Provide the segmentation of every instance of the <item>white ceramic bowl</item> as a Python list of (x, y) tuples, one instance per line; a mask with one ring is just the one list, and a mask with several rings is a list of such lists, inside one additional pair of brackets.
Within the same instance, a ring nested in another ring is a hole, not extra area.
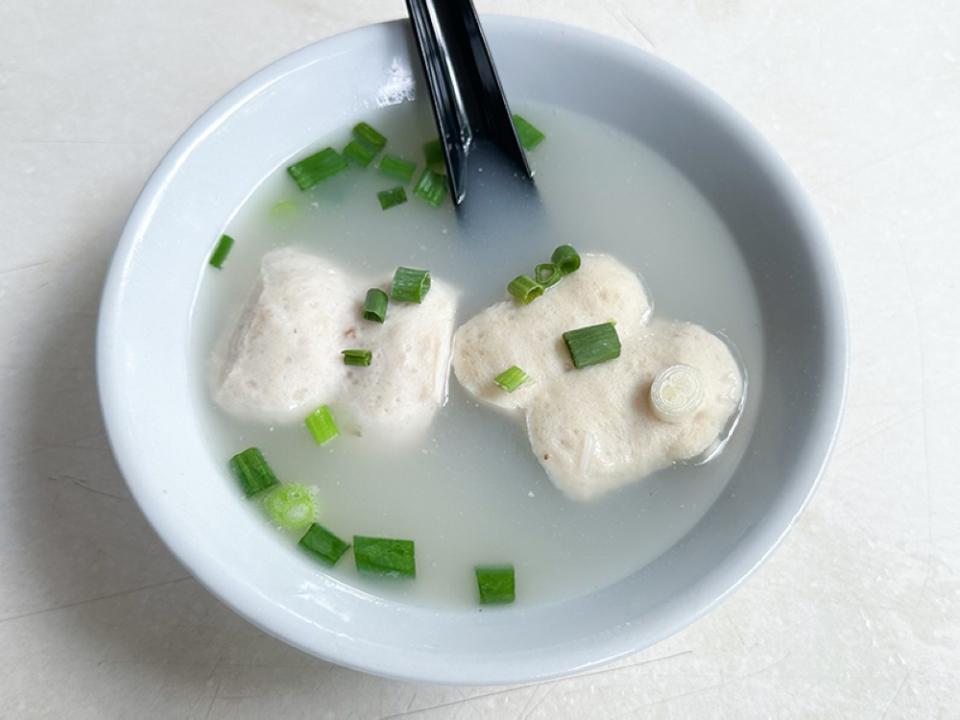
[(640, 137), (670, 160), (698, 186), (731, 228), (746, 258), (763, 310), (765, 377), (756, 430), (728, 490), (681, 542), (633, 576), (587, 596), (557, 604), (491, 613), (426, 609), (378, 599), (352, 590), (293, 553), (277, 553), (268, 527), (248, 514), (221, 461), (205, 448), (196, 409), (203, 400), (200, 373), (189, 350), (191, 314), (212, 238), (262, 178), (319, 137), (346, 125), (380, 102), (409, 93), (420, 77), (406, 23), (395, 22), (363, 28), (307, 47), (262, 70), (219, 101), (180, 138), (151, 177), (132, 212), (115, 255), (103, 296), (98, 339), (98, 371), (102, 403), (112, 446), (132, 493), (150, 522), (183, 564), (225, 603), (264, 630), (314, 655), (369, 672), (408, 679), (476, 684), (526, 681), (573, 672), (642, 648), (675, 632), (714, 606), (762, 561), (792, 524), (814, 488), (834, 438), (843, 400), (846, 352), (842, 300), (827, 243), (806, 200), (778, 158), (754, 132), (720, 100), (681, 73), (642, 51), (600, 36), (546, 22), (499, 17), (486, 19), (486, 28), (508, 96), (546, 102), (591, 114)]

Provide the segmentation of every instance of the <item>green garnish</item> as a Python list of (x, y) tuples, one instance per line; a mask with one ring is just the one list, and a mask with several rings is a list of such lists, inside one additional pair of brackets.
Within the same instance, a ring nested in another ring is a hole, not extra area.
[(221, 269), (234, 244), (234, 240), (230, 235), (222, 234), (209, 260), (210, 265), (218, 269)]
[(399, 180), (407, 184), (412, 178), (416, 169), (416, 163), (412, 162), (391, 154), (385, 154), (381, 160), (378, 166), (380, 173)]
[(339, 435), (339, 430), (332, 416), (330, 409), (327, 405), (322, 405), (305, 418), (305, 424), (313, 437), (317, 445), (323, 445), (335, 438)]
[(379, 152), (387, 143), (387, 139), (380, 133), (366, 122), (359, 122), (353, 129), (353, 134), (355, 138), (371, 148)]
[(313, 523), (316, 513), (316, 508), (314, 499), (308, 488), (302, 485), (290, 484), (276, 486), (264, 499), (264, 506), (271, 519), (282, 528), (293, 530), (302, 529)]
[(367, 167), (379, 151), (360, 141), (355, 140), (351, 140), (343, 149), (342, 155), (348, 159), (363, 167)]
[(561, 245), (556, 248), (551, 257), (552, 263), (558, 267), (562, 275), (567, 275), (576, 271), (581, 266), (581, 258), (575, 249), (570, 245)]
[(370, 366), (372, 359), (372, 351), (365, 349), (348, 349), (342, 351), (344, 364), (350, 366)]
[(619, 357), (621, 350), (621, 344), (613, 322), (609, 322), (601, 324), (582, 328), (563, 333), (562, 337), (569, 351), (575, 367), (581, 368), (600, 363)]
[(427, 142), (423, 146), (423, 152), (427, 166), (444, 164), (444, 158), (443, 149), (439, 138)]
[(386, 317), (388, 304), (388, 297), (385, 292), (377, 288), (371, 288), (367, 292), (363, 306), (363, 316), (366, 320), (383, 323)]
[(284, 219), (292, 217), (297, 214), (299, 209), (297, 204), (291, 200), (284, 200), (278, 202), (272, 206), (269, 212), (272, 218), (280, 219)]
[(347, 168), (348, 164), (347, 160), (332, 148), (328, 147), (288, 167), (287, 170), (291, 177), (295, 180), (301, 191), (306, 191), (323, 181)]
[(525, 275), (520, 275), (513, 279), (507, 286), (507, 290), (520, 304), (528, 304), (543, 294), (544, 288), (533, 279)]
[(497, 565), (493, 566), (475, 566), (475, 571), (481, 604), (505, 604), (515, 602), (515, 573), (513, 565)]
[(532, 150), (544, 140), (546, 135), (524, 118), (518, 114), (513, 114), (513, 122), (519, 139), (522, 146), (525, 150)]
[(414, 194), (418, 196), (435, 207), (440, 206), (447, 191), (447, 181), (446, 176), (427, 168), (422, 173), (414, 189)]
[(495, 381), (498, 386), (510, 394), (523, 384), (529, 380), (529, 376), (518, 366), (512, 366), (495, 377)]
[(396, 301), (421, 303), (429, 291), (431, 284), (429, 271), (404, 267), (400, 266), (395, 272), (391, 288), (391, 298)]
[(386, 210), (393, 207), (407, 202), (407, 196), (405, 190), (401, 185), (396, 187), (378, 192), (377, 196), (382, 209)]
[(342, 555), (346, 552), (350, 545), (317, 523), (313, 523), (297, 544), (329, 566), (335, 565)]
[(359, 536), (354, 536), (353, 543), (356, 566), (359, 572), (392, 577), (415, 577), (416, 573), (414, 542), (409, 540), (383, 538)]
[(233, 456), (229, 463), (231, 470), (240, 483), (246, 497), (251, 497), (265, 490), (278, 484), (278, 480), (259, 449), (251, 447)]
[(537, 265), (535, 269), (534, 278), (536, 282), (545, 288), (550, 287), (558, 282), (562, 278), (563, 274), (559, 267), (553, 263), (543, 263)]

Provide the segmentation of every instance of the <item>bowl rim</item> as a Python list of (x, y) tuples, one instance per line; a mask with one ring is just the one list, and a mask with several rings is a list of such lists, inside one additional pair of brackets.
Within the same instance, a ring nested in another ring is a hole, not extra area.
[(125, 441), (118, 410), (125, 401), (115, 379), (123, 361), (110, 345), (128, 278), (127, 265), (139, 239), (144, 236), (164, 192), (188, 156), (229, 117), (272, 84), (316, 61), (319, 54), (350, 49), (363, 35), (379, 32), (407, 32), (407, 21), (400, 19), (364, 26), (325, 38), (284, 56), (246, 78), (208, 108), (178, 138), (147, 180), (131, 211), (111, 261), (101, 298), (96, 344), (98, 392), (109, 444), (131, 493), (152, 528), (197, 581), (231, 609), (267, 633), (314, 656), (353, 669), (395, 679), (450, 684), (497, 684), (536, 681), (560, 677), (605, 663), (663, 640), (700, 618), (725, 599), (770, 556), (796, 522), (818, 486), (837, 437), (846, 396), (848, 372), (847, 311), (840, 278), (830, 245), (812, 204), (782, 159), (765, 139), (723, 99), (679, 69), (636, 46), (591, 31), (548, 20), (500, 15), (483, 15), (487, 32), (530, 31), (558, 35), (589, 45), (600, 45), (624, 64), (640, 64), (699, 101), (715, 117), (722, 121), (749, 150), (798, 218), (824, 298), (825, 320), (823, 330), (830, 374), (821, 404), (826, 422), (815, 430), (822, 453), (792, 471), (809, 477), (801, 500), (763, 516), (747, 538), (730, 553), (709, 577), (701, 577), (683, 612), (663, 615), (655, 630), (634, 626), (617, 628), (617, 633), (604, 633), (549, 660), (541, 653), (512, 659), (508, 670), (481, 662), (451, 668), (440, 653), (432, 663), (407, 663), (395, 654), (376, 654), (342, 644), (335, 647), (318, 647), (268, 624), (267, 613), (256, 613), (263, 598), (243, 597), (246, 590), (230, 576), (218, 572), (177, 533), (176, 522), (145, 501), (140, 488), (137, 449)]

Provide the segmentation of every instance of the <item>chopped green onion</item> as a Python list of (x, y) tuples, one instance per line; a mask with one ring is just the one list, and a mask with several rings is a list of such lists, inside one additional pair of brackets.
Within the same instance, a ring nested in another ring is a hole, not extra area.
[(535, 269), (534, 278), (536, 282), (546, 288), (550, 287), (558, 282), (562, 278), (563, 274), (557, 265), (553, 263), (543, 263), (537, 265)]
[(332, 148), (328, 147), (288, 167), (287, 170), (291, 177), (295, 180), (301, 191), (305, 191), (313, 187), (322, 181), (340, 172), (348, 167), (348, 161)]
[(495, 377), (495, 381), (498, 386), (509, 393), (513, 393), (516, 389), (529, 380), (529, 376), (518, 366), (512, 366)]
[(558, 267), (562, 275), (568, 275), (578, 270), (581, 264), (581, 258), (575, 249), (570, 245), (561, 245), (556, 248), (551, 257), (552, 263)]
[(427, 166), (436, 165), (444, 165), (444, 155), (442, 146), (439, 139), (434, 139), (424, 144), (423, 149), (425, 160)]
[(515, 602), (515, 573), (513, 565), (496, 565), (494, 566), (475, 566), (475, 571), (480, 597), (481, 604), (505, 604)]
[(234, 244), (234, 240), (230, 235), (222, 234), (209, 260), (210, 265), (218, 269), (221, 269)]
[(416, 163), (412, 162), (391, 154), (385, 154), (381, 160), (378, 167), (381, 173), (387, 176), (392, 177), (406, 183), (412, 179), (416, 169)]
[(355, 561), (358, 571), (362, 573), (381, 575), (391, 577), (415, 577), (416, 573), (414, 541), (407, 540), (358, 536), (354, 536), (353, 541)]
[(377, 288), (371, 288), (367, 292), (363, 306), (363, 316), (366, 320), (383, 323), (386, 317), (388, 304), (388, 297), (385, 292)]
[(532, 150), (544, 140), (546, 135), (519, 114), (513, 114), (513, 121), (519, 139), (521, 144), (525, 150)]
[(363, 167), (367, 167), (377, 154), (377, 150), (362, 142), (356, 140), (352, 140), (343, 148), (342, 155), (348, 159)]
[(271, 217), (278, 219), (283, 219), (292, 217), (297, 214), (299, 209), (297, 204), (291, 200), (284, 200), (277, 203), (271, 207), (270, 212)]
[(316, 508), (314, 499), (308, 488), (302, 485), (287, 484), (278, 486), (267, 495), (264, 502), (264, 506), (269, 516), (276, 524), (285, 529), (295, 530), (305, 528), (313, 522), (316, 514)]
[(264, 457), (258, 448), (252, 447), (239, 453), (232, 457), (229, 464), (233, 473), (240, 483), (246, 497), (251, 497), (269, 488), (278, 484), (278, 480)]
[(317, 523), (313, 523), (297, 544), (329, 566), (335, 565), (342, 555), (346, 552), (350, 545)]
[(604, 362), (619, 357), (621, 350), (621, 344), (613, 323), (608, 322), (602, 324), (581, 328), (563, 333), (562, 337), (569, 351), (575, 367), (580, 368)]
[(387, 143), (387, 139), (380, 133), (371, 126), (365, 122), (362, 122), (353, 127), (353, 136), (371, 148), (379, 152)]
[(543, 286), (528, 276), (524, 275), (520, 275), (512, 280), (507, 286), (507, 290), (520, 304), (528, 304), (542, 295), (544, 290)]
[(339, 435), (339, 431), (332, 416), (330, 409), (327, 405), (322, 405), (305, 418), (305, 424), (313, 437), (317, 445), (323, 445), (335, 438)]
[(397, 268), (394, 275), (391, 290), (391, 298), (396, 301), (421, 303), (430, 290), (431, 282), (429, 271), (402, 267)]
[(655, 376), (650, 388), (650, 404), (655, 416), (663, 422), (672, 423), (682, 423), (692, 417), (703, 403), (705, 396), (703, 376), (697, 368), (682, 364), (676, 364), (663, 369)]
[(342, 351), (344, 364), (350, 366), (370, 366), (372, 359), (372, 351), (365, 349), (348, 349)]
[(386, 210), (396, 206), (407, 202), (407, 196), (405, 190), (401, 185), (396, 187), (378, 192), (377, 196), (382, 209)]
[(422, 173), (414, 189), (414, 194), (420, 197), (427, 202), (435, 207), (439, 207), (442, 203), (447, 191), (447, 181), (446, 176), (427, 168)]

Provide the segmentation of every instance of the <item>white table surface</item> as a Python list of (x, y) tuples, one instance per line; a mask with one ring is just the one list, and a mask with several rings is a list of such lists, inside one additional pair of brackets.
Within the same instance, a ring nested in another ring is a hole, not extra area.
[(848, 294), (852, 347), (849, 404), (837, 449), (816, 498), (781, 548), (728, 602), (686, 630), (640, 654), (586, 675), (537, 685), (496, 688), (433, 687), (381, 680), (314, 660), (248, 626), (193, 581), (156, 538), (131, 500), (107, 449), (95, 391), (93, 340), (100, 285), (126, 215), (149, 171), (181, 131), (217, 97), (258, 68), (293, 49), (336, 32), (403, 14), (400, 0), (0, 0), (0, 607), (0, 717), (485, 718), (952, 718), (960, 717), (960, 4), (953, 0), (578, 0), (492, 0), (478, 3), (482, 11), (540, 16), (584, 26), (651, 50), (719, 91), (771, 139), (808, 189), (822, 213), (836, 250)]

